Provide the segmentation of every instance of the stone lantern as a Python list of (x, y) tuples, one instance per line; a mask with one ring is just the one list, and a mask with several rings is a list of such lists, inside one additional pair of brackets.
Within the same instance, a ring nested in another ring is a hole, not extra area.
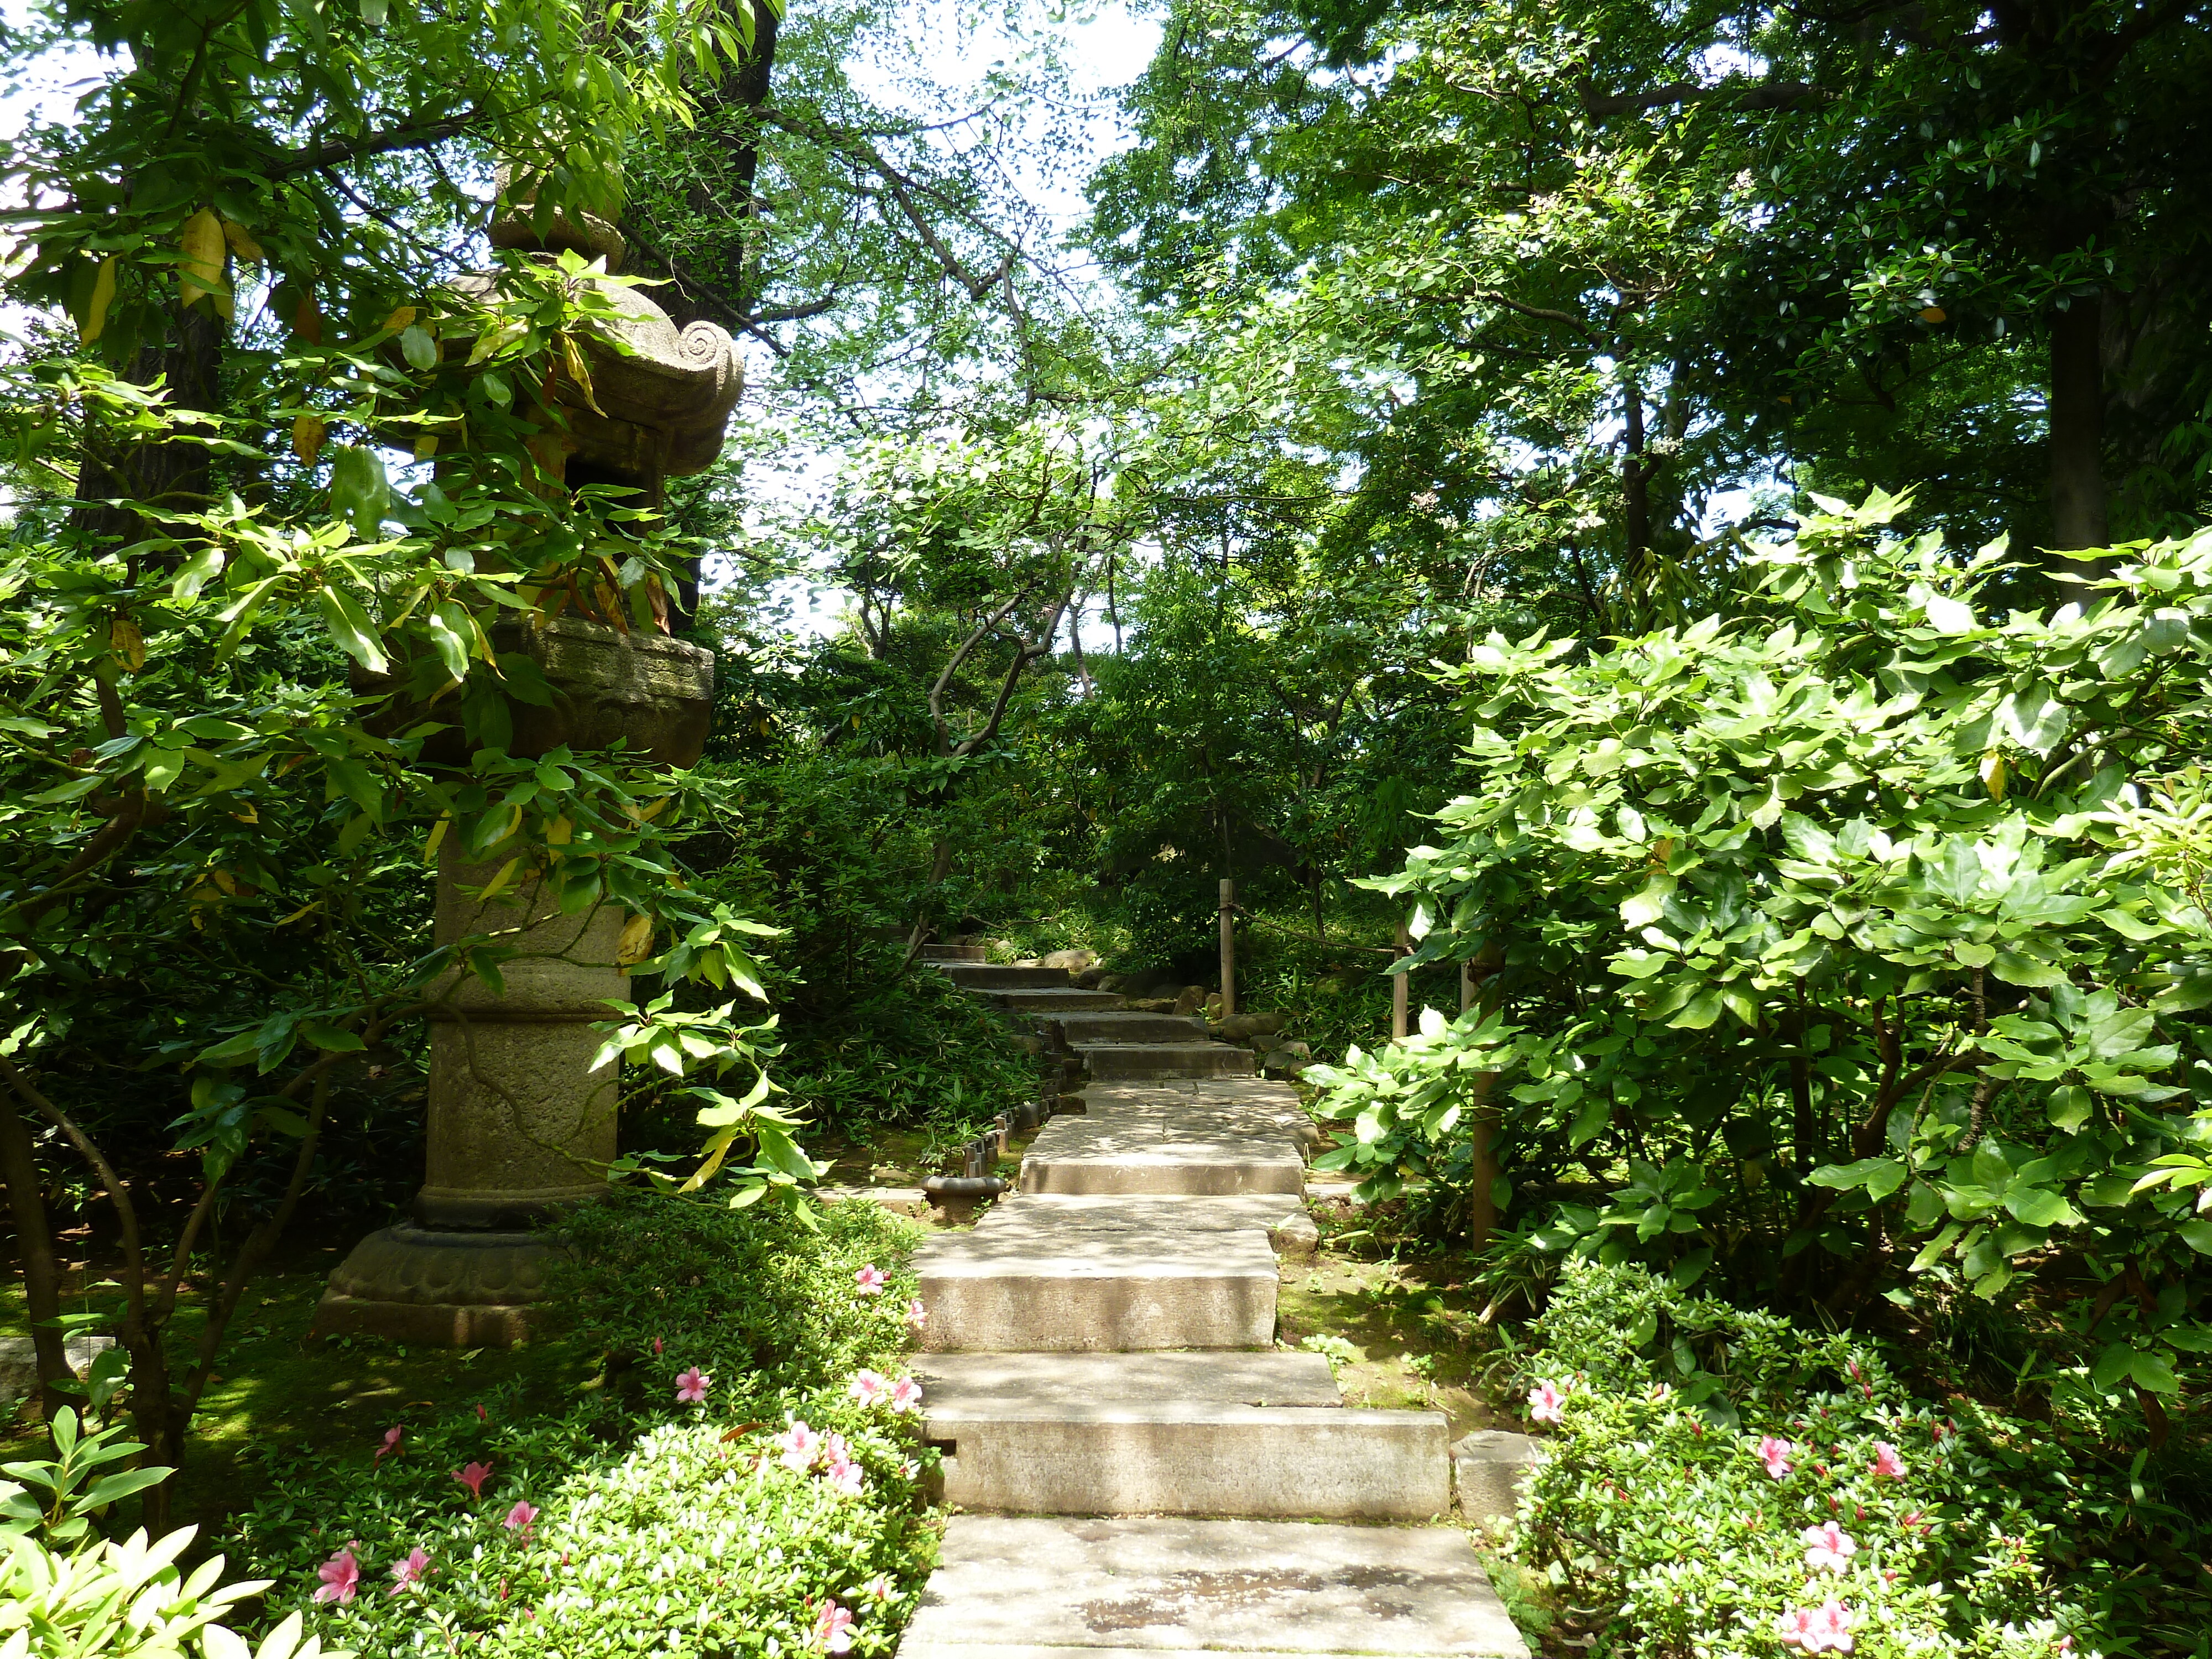
[[(435, 937), (440, 944), (490, 932), (518, 953), (502, 964), (503, 992), (460, 975), (432, 1022), (426, 1181), (414, 1200), (412, 1219), (366, 1238), (333, 1273), (313, 1323), (317, 1334), (367, 1333), (419, 1343), (496, 1346), (522, 1340), (557, 1247), (528, 1227), (565, 1207), (603, 1195), (617, 1145), (617, 1067), (587, 1070), (600, 1038), (591, 1028), (628, 989), (616, 957), (623, 915), (611, 904), (566, 917), (534, 878), (482, 905), (471, 898), (494, 875), (494, 866), (474, 864), (447, 841), (436, 874)], [(588, 356), (596, 411), (564, 378), (555, 382), (564, 429), (550, 425), (532, 450), (553, 481), (627, 484), (658, 507), (667, 478), (703, 471), (720, 453), (728, 417), (742, 390), (742, 366), (729, 335), (703, 320), (680, 330), (641, 289), (611, 288), (629, 353), (594, 345)], [(515, 705), (513, 753), (533, 757), (564, 744), (580, 753), (621, 741), (659, 763), (689, 766), (698, 759), (710, 726), (713, 653), (685, 641), (569, 617), (536, 626), (508, 623), (493, 629), (495, 649), (532, 656), (556, 695), (552, 708)], [(540, 238), (524, 213), (509, 209), (490, 228), (493, 244), (546, 258), (569, 246), (620, 268), (620, 234), (593, 216), (562, 215)], [(484, 293), (497, 279), (480, 276), (458, 285)]]

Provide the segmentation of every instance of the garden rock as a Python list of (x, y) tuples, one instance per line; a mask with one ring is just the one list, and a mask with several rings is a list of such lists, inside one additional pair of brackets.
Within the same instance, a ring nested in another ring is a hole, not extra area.
[(1516, 1511), (1521, 1486), (1547, 1455), (1539, 1442), (1528, 1436), (1505, 1431), (1488, 1430), (1472, 1432), (1454, 1444), (1451, 1449), (1455, 1481), (1462, 1513), (1467, 1519), (1492, 1528), (1510, 1520)]
[(1094, 967), (1099, 962), (1097, 954), (1088, 949), (1069, 948), (1048, 953), (1041, 959), (1041, 965), (1064, 969), (1073, 975), (1079, 975)]
[(1285, 1018), (1279, 1012), (1237, 1013), (1220, 1021), (1213, 1026), (1211, 1035), (1220, 1040), (1232, 1042), (1249, 1042), (1252, 1037), (1274, 1035), (1281, 1030)]
[(1291, 1212), (1274, 1224), (1268, 1231), (1269, 1242), (1279, 1257), (1286, 1260), (1310, 1261), (1317, 1254), (1320, 1240), (1319, 1229), (1312, 1218), (1301, 1210)]
[[(40, 1383), (33, 1340), (28, 1336), (0, 1337), (0, 1411), (9, 1410), (20, 1401), (36, 1393)], [(94, 1357), (116, 1345), (111, 1335), (79, 1334), (64, 1340), (64, 1356), (75, 1373), (81, 1378)]]
[(1195, 1014), (1202, 1008), (1209, 994), (1202, 986), (1185, 986), (1172, 1005), (1171, 1012), (1179, 1017), (1188, 1017)]

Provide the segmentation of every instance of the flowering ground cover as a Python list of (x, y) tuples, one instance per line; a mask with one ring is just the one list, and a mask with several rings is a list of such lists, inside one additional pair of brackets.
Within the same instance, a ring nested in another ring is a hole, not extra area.
[(1660, 1659), (1777, 1659), (1794, 1654), (1989, 1656), (2201, 1655), (2212, 1627), (2212, 1577), (2202, 1567), (2208, 1534), (2187, 1492), (2146, 1490), (2141, 1461), (2113, 1456), (2092, 1420), (2012, 1419), (1960, 1395), (1934, 1403), (1911, 1395), (1881, 1350), (1859, 1337), (1810, 1332), (1788, 1320), (1686, 1295), (1638, 1267), (1570, 1264), (1521, 1361), (1528, 1412), (1551, 1454), (1529, 1486), (1509, 1553), (1603, 1652)]
[(920, 1396), (902, 1367), (913, 1288), (903, 1264), (918, 1230), (870, 1205), (839, 1205), (804, 1227), (789, 1217), (659, 1202), (601, 1206), (572, 1223), (580, 1261), (562, 1297), (568, 1327), (558, 1340), (603, 1362), (559, 1410), (544, 1410), (512, 1385), (419, 1413), (400, 1408), (385, 1431), (342, 1451), (268, 1449), (258, 1459), (267, 1495), (232, 1522), (221, 1540), (236, 1570), (274, 1581), (264, 1600), (270, 1622), (299, 1610), (327, 1644), (374, 1656), (434, 1647), (514, 1654), (890, 1652), (931, 1564), (935, 1535), (920, 1495), (927, 1458), (915, 1433)]

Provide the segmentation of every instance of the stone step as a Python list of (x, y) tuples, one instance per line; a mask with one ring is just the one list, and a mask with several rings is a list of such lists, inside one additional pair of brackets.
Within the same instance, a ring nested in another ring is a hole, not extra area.
[(1109, 1659), (1113, 1656), (1220, 1653), (1255, 1659), (1268, 1656), (1400, 1656), (1403, 1659), (1528, 1659), (1528, 1651), (1486, 1578), (1466, 1535), (1455, 1527), (1386, 1528), (1276, 1522), (1177, 1519), (1078, 1520), (955, 1515), (948, 1521), (935, 1570), (899, 1648), (900, 1659)]
[(942, 1411), (961, 1415), (989, 1405), (1093, 1405), (1161, 1401), (1276, 1407), (1338, 1407), (1342, 1402), (1328, 1360), (1318, 1353), (1267, 1349), (1257, 1351), (1196, 1350), (1140, 1352), (1003, 1352), (927, 1354), (915, 1357), (913, 1373), (923, 1384), (925, 1416)]
[(975, 1234), (988, 1237), (1021, 1237), (1047, 1242), (1072, 1234), (1119, 1233), (1150, 1237), (1174, 1231), (1267, 1231), (1290, 1215), (1304, 1212), (1299, 1197), (1267, 1193), (1219, 1195), (1156, 1194), (1074, 1194), (1015, 1193), (1000, 1199), (976, 1224)]
[(1445, 1418), (1437, 1413), (1346, 1411), (1325, 1357), (1305, 1352), (1197, 1351), (1141, 1353), (988, 1353), (923, 1356), (915, 1368), (924, 1386), (925, 1437), (944, 1449), (941, 1501), (967, 1508), (1054, 1514), (1159, 1513), (1324, 1517), (1373, 1521), (1431, 1518), (1449, 1506)]
[(1203, 1021), (1196, 1018), (1130, 1011), (1070, 1014), (1058, 1020), (1065, 1040), (1072, 1044), (1099, 1042), (1119, 1043), (1186, 1043), (1205, 1040), (1207, 1030)]
[(1032, 989), (988, 990), (976, 993), (1009, 1012), (1050, 1018), (1073, 1012), (1120, 1010), (1125, 1000), (1117, 994), (1093, 990), (1047, 988)]
[(1023, 967), (970, 961), (942, 961), (931, 964), (954, 983), (964, 989), (984, 991), (1052, 989), (1072, 989), (1071, 976), (1064, 968)]
[(1449, 1424), (1441, 1413), (1320, 1407), (1272, 1407), (1169, 1400), (1106, 1403), (952, 1401), (927, 1405), (927, 1437), (947, 1452), (942, 1465), (943, 1501), (966, 1508), (1030, 1514), (1165, 1514), (1395, 1522), (1431, 1520), (1449, 1512)]
[(1255, 1058), (1249, 1050), (1206, 1041), (1176, 1042), (1073, 1042), (1070, 1043), (1083, 1060), (1089, 1076), (1102, 1082), (1159, 1078), (1199, 1078), (1249, 1076), (1255, 1072)]
[(935, 944), (926, 944), (921, 947), (919, 958), (921, 962), (937, 963), (951, 962), (975, 963), (987, 963), (988, 959), (988, 949), (983, 945)]
[(1022, 1159), (1020, 1188), (1024, 1194), (1196, 1195), (1277, 1194), (1295, 1199), (1303, 1195), (1305, 1165), (1290, 1132), (1269, 1109), (1169, 1095), (1152, 1098), (1105, 1097), (1085, 1092), (1085, 1113), (1054, 1117), (1033, 1139)]
[(1279, 1275), (1275, 1256), (1263, 1232), (1180, 1229), (1147, 1236), (1128, 1230), (978, 1229), (940, 1235), (924, 1244), (915, 1260), (927, 1321), (917, 1346), (932, 1352), (1066, 1352), (1263, 1347), (1273, 1342)]

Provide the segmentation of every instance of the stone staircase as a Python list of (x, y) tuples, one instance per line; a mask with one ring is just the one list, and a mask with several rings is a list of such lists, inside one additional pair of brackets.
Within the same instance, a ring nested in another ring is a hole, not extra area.
[(1273, 1347), (1280, 1269), (1270, 1239), (1303, 1212), (1306, 1118), (1289, 1086), (1255, 1079), (1249, 1052), (1209, 1041), (1200, 1021), (1126, 1010), (1120, 997), (1075, 988), (1064, 970), (992, 966), (969, 947), (937, 947), (933, 959), (957, 984), (1039, 1022), (1082, 1063), (1082, 1086), (1027, 1147), (1018, 1187), (971, 1229), (938, 1234), (916, 1258), (927, 1320), (914, 1367), (925, 1386), (926, 1437), (942, 1451), (943, 1500), (956, 1508), (922, 1605), (901, 1643), (902, 1659), (1090, 1659), (1164, 1650), (1280, 1656), (1395, 1655), (1419, 1659), (1528, 1659), (1462, 1532), (1449, 1523), (1452, 1474), (1443, 1413), (1346, 1407), (1324, 1356)]

